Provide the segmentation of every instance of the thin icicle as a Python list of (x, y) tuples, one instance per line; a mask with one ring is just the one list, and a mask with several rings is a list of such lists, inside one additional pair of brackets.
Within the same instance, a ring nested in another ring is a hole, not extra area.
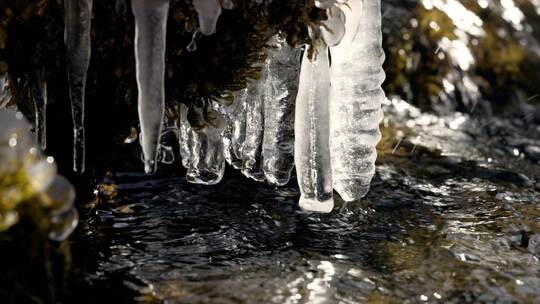
[[(192, 183), (208, 185), (213, 185), (219, 183), (223, 177), (225, 168), (225, 161), (223, 153), (223, 142), (221, 136), (225, 123), (218, 113), (214, 112), (215, 119), (198, 130), (192, 130), (191, 144), (191, 156), (189, 164), (189, 168), (187, 174), (187, 181)], [(198, 116), (203, 117), (200, 112)]]
[(73, 160), (73, 170), (78, 173), (83, 173), (85, 170), (85, 141), (84, 118), (85, 90), (87, 74), (90, 59), (91, 49), (90, 35), (91, 27), (92, 8), (93, 0), (64, 0), (65, 12), (65, 41), (67, 68), (74, 129)]
[(329, 134), (329, 110), (328, 106), (329, 82), (329, 66), (327, 46), (323, 44), (316, 47), (316, 57), (311, 61), (308, 57), (308, 49), (304, 53), (301, 67), (295, 114), (295, 149), (294, 156), (296, 167), (298, 183), (301, 193), (299, 204), (303, 209), (320, 212), (330, 212), (333, 208), (332, 171), (330, 159)]
[(270, 43), (275, 47), (268, 50), (268, 62), (264, 82), (262, 87), (264, 91), (262, 95), (264, 107), (264, 135), (262, 152), (263, 168), (266, 179), (272, 185), (281, 186), (288, 183), (294, 163), (294, 101), (298, 88), (299, 70), (301, 51), (289, 46), (285, 40), (276, 35)]
[(35, 131), (37, 142), (41, 150), (44, 151), (47, 145), (46, 132), (46, 127), (47, 91), (47, 84), (45, 80), (45, 70), (37, 70), (35, 73), (35, 77), (32, 86), (32, 95), (34, 103), (35, 109)]
[(203, 35), (211, 35), (215, 33), (218, 19), (221, 14), (222, 10), (221, 6), (218, 0), (193, 0), (193, 5), (198, 15), (199, 24), (200, 30)]
[(169, 7), (169, 0), (132, 0), (132, 8), (135, 19), (135, 42), (136, 74), (138, 89), (138, 108), (141, 127), (145, 173), (152, 174), (157, 170), (157, 158), (162, 128), (164, 113), (165, 90), (164, 86), (165, 66), (166, 29)]
[(375, 147), (380, 140), (381, 136), (378, 126), (383, 116), (380, 103), (386, 98), (381, 86), (385, 76), (382, 66), (384, 59), (384, 55), (382, 47), (381, 14), (380, 0), (365, 1), (361, 0), (350, 0), (343, 7), (346, 17), (346, 33), (341, 43), (337, 46), (330, 49), (332, 60), (332, 66), (330, 72), (331, 85), (330, 96), (330, 122), (331, 134), (330, 138), (332, 162), (335, 189), (345, 201), (352, 201), (360, 199), (368, 193), (371, 180), (375, 172), (375, 162), (377, 155)]
[(179, 143), (180, 153), (182, 161), (184, 168), (188, 169), (191, 158), (192, 131), (187, 118), (188, 109), (186, 105), (180, 103), (179, 134)]
[(242, 172), (244, 175), (257, 181), (263, 181), (265, 180), (262, 164), (262, 146), (264, 127), (264, 115), (263, 102), (261, 94), (261, 85), (264, 80), (262, 80), (251, 82), (248, 86), (246, 105), (246, 131), (244, 143), (242, 150), (242, 161), (243, 159)]

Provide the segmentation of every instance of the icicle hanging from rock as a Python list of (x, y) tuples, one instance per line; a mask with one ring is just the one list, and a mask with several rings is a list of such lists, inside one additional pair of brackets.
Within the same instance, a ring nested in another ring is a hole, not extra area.
[(141, 130), (145, 173), (152, 174), (157, 170), (157, 158), (163, 122), (165, 101), (165, 90), (164, 86), (165, 68), (166, 28), (169, 9), (169, 0), (132, 0), (132, 8), (135, 19), (135, 42), (136, 74), (138, 89), (138, 107)]
[(47, 145), (46, 131), (47, 117), (46, 113), (47, 107), (47, 84), (45, 80), (45, 71), (41, 69), (35, 72), (34, 78), (32, 82), (32, 97), (34, 102), (35, 110), (35, 127), (36, 141), (41, 150), (44, 151)]
[(299, 204), (303, 209), (320, 212), (330, 212), (333, 208), (332, 171), (330, 157), (329, 134), (329, 113), (328, 98), (330, 84), (329, 79), (328, 47), (322, 42), (315, 50), (316, 58), (309, 60), (308, 49), (304, 53), (301, 67), (295, 113), (295, 139), (294, 154), (298, 183), (301, 193)]
[(384, 53), (382, 48), (381, 15), (380, 0), (365, 1), (361, 0), (350, 0), (342, 6), (346, 16), (346, 33), (339, 45), (330, 49), (332, 60), (332, 65), (330, 71), (331, 88), (330, 93), (330, 139), (334, 184), (334, 188), (345, 201), (353, 201), (361, 198), (368, 193), (371, 180), (375, 172), (375, 162), (377, 155), (375, 147), (382, 137), (378, 126), (383, 116), (381, 105), (386, 96), (380, 86), (386, 77), (383, 69)]
[(262, 147), (264, 127), (264, 107), (261, 94), (263, 79), (248, 83), (246, 106), (246, 131), (245, 138), (242, 150), (242, 158), (243, 162), (242, 169), (242, 173), (246, 176), (257, 181), (263, 181), (265, 180), (262, 164)]
[(90, 36), (92, 11), (93, 0), (64, 0), (65, 14), (65, 41), (67, 68), (74, 130), (73, 159), (73, 170), (78, 173), (83, 173), (85, 170), (85, 141), (84, 118), (85, 90), (88, 67), (90, 62), (91, 46)]
[(187, 174), (187, 181), (192, 183), (208, 185), (213, 185), (219, 183), (223, 177), (225, 168), (225, 161), (223, 151), (223, 142), (221, 134), (225, 125), (224, 119), (213, 109), (204, 109), (207, 113), (202, 113), (202, 109), (192, 109), (198, 117), (211, 117), (210, 121), (206, 120), (206, 123), (199, 129), (195, 129), (191, 128), (191, 149), (189, 167)]
[(215, 33), (218, 19), (221, 14), (222, 10), (221, 6), (218, 0), (193, 0), (193, 5), (198, 15), (198, 18), (200, 30), (203, 35), (211, 35)]
[(267, 66), (262, 87), (263, 91), (262, 95), (264, 107), (264, 135), (262, 153), (263, 169), (267, 182), (272, 185), (281, 186), (287, 184), (294, 164), (294, 102), (298, 88), (299, 70), (301, 51), (288, 45), (284, 39), (277, 35), (270, 41), (271, 46), (268, 52)]

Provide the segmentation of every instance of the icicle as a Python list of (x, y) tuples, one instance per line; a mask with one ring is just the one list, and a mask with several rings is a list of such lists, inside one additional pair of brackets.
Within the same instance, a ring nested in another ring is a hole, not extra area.
[[(239, 136), (242, 136), (239, 133), (241, 126), (245, 126), (245, 100), (235, 98), (234, 102), (227, 110), (226, 121), (227, 119), (227, 125), (223, 132), (224, 154), (226, 161), (236, 169), (242, 169), (242, 159), (237, 156), (236, 152), (235, 145), (238, 145)], [(241, 146), (243, 143), (243, 139), (240, 144)], [(243, 135), (245, 138), (245, 133)], [(242, 155), (239, 153), (240, 157)]]
[(182, 161), (182, 165), (188, 170), (191, 158), (191, 152), (192, 132), (191, 128), (187, 119), (188, 108), (184, 104), (180, 104), (179, 133), (179, 143), (180, 153)]
[(35, 73), (35, 78), (32, 84), (32, 95), (34, 103), (35, 109), (35, 130), (37, 142), (41, 150), (44, 151), (46, 148), (47, 143), (46, 138), (46, 124), (47, 92), (47, 84), (45, 80), (45, 70), (37, 70)]
[(272, 185), (281, 186), (288, 183), (294, 163), (294, 101), (298, 88), (299, 68), (301, 51), (290, 47), (281, 37), (275, 36), (270, 42), (277, 47), (268, 49), (268, 64), (264, 78), (262, 99), (264, 99), (264, 134), (262, 156), (264, 173), (267, 180)]
[(192, 130), (191, 151), (191, 156), (189, 164), (189, 168), (187, 174), (187, 181), (192, 183), (208, 185), (213, 185), (219, 183), (223, 177), (225, 168), (225, 161), (223, 153), (223, 143), (221, 135), (225, 124), (223, 120), (218, 114), (214, 112), (216, 118), (211, 123), (207, 123), (202, 129)]
[(164, 114), (164, 104), (165, 98), (164, 85), (166, 35), (166, 29), (169, 7), (169, 0), (132, 0), (132, 8), (135, 19), (135, 42), (136, 74), (138, 89), (138, 108), (141, 127), (145, 172), (149, 174), (154, 173), (157, 168), (156, 160), (158, 153)]
[(197, 11), (200, 29), (203, 35), (210, 35), (214, 34), (216, 30), (217, 22), (222, 11), (221, 6), (218, 0), (193, 0), (193, 5), (195, 10)]
[(244, 175), (257, 181), (264, 181), (265, 178), (262, 166), (262, 146), (264, 126), (263, 106), (263, 102), (261, 94), (261, 83), (265, 80), (260, 80), (249, 83), (248, 87), (246, 105), (246, 131), (244, 143), (242, 150), (242, 161), (243, 159), (242, 172)]
[(334, 185), (335, 189), (345, 201), (351, 201), (359, 199), (367, 194), (371, 180), (375, 172), (376, 146), (381, 137), (378, 125), (382, 118), (381, 102), (385, 99), (384, 91), (380, 88), (385, 76), (382, 66), (384, 59), (384, 54), (382, 49), (381, 16), (380, 0), (367, 1), (359, 0), (349, 0), (344, 8), (347, 19), (345, 36), (339, 45), (331, 49), (332, 65), (330, 72), (331, 85), (330, 96), (330, 124), (331, 134), (330, 139)]
[(232, 128), (231, 143), (233, 152), (237, 159), (243, 159), (243, 149), (246, 136), (246, 112), (248, 92), (247, 88), (242, 90), (235, 93), (234, 97), (234, 101), (238, 106), (235, 120)]
[(335, 6), (330, 7), (332, 8), (327, 9), (327, 13), (328, 19), (323, 21), (321, 28), (321, 36), (328, 46), (334, 46), (339, 44), (345, 33), (345, 23), (346, 19), (345, 15), (341, 9)]
[(85, 147), (84, 114), (85, 92), (87, 73), (90, 59), (91, 47), (90, 36), (92, 8), (92, 0), (64, 0), (65, 12), (65, 37), (66, 55), (69, 86), (74, 129), (74, 143), (73, 170), (78, 173), (83, 173), (85, 169)]
[(234, 2), (233, 4), (232, 0), (222, 0), (222, 5), (223, 9), (230, 10), (234, 8)]
[(316, 57), (311, 61), (308, 57), (308, 49), (304, 53), (301, 67), (295, 114), (295, 139), (294, 154), (298, 183), (301, 191), (300, 206), (307, 210), (321, 212), (330, 212), (333, 208), (332, 171), (330, 159), (329, 134), (329, 110), (328, 106), (329, 80), (329, 67), (327, 46), (323, 44), (316, 48)]

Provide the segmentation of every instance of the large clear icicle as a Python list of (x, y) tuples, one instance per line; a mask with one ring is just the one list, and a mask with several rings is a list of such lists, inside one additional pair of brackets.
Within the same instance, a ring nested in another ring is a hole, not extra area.
[(339, 45), (330, 49), (332, 60), (330, 72), (331, 87), (330, 94), (330, 140), (334, 185), (335, 189), (345, 201), (353, 201), (361, 198), (368, 193), (371, 180), (375, 172), (375, 162), (377, 154), (375, 147), (382, 137), (378, 126), (383, 116), (380, 103), (386, 98), (381, 86), (385, 76), (383, 68), (384, 54), (382, 47), (381, 16), (380, 0), (350, 0), (342, 6), (346, 16), (346, 34)]
[[(225, 168), (225, 161), (223, 151), (223, 141), (221, 136), (225, 123), (218, 113), (214, 112), (215, 119), (211, 122), (209, 122), (200, 129), (192, 130), (191, 139), (191, 151), (189, 164), (189, 168), (187, 174), (187, 181), (192, 183), (208, 185), (213, 185), (219, 183), (223, 177)], [(200, 118), (202, 113), (198, 113)], [(199, 111), (198, 108), (193, 110)]]
[(261, 85), (264, 80), (262, 79), (248, 84), (246, 107), (246, 121), (245, 138), (242, 150), (242, 161), (243, 159), (242, 172), (244, 175), (257, 181), (263, 181), (265, 180), (262, 163), (262, 147), (264, 127), (264, 107), (261, 92)]
[(295, 131), (294, 160), (295, 160), (298, 183), (301, 193), (299, 204), (303, 208), (310, 211), (329, 212), (333, 209), (332, 171), (330, 157), (329, 134), (329, 107), (328, 103), (329, 85), (329, 69), (328, 52), (326, 44), (320, 44), (316, 50), (316, 56), (313, 61), (308, 58), (308, 50), (304, 52), (300, 73), (298, 93), (296, 98), (295, 121), (294, 127)]
[(65, 12), (65, 41), (67, 68), (74, 129), (73, 162), (73, 170), (78, 173), (84, 172), (85, 168), (85, 142), (84, 119), (85, 88), (88, 68), (90, 60), (91, 48), (90, 34), (91, 28), (92, 6), (93, 0), (64, 0)]
[(46, 135), (46, 116), (47, 102), (47, 84), (45, 80), (45, 71), (41, 69), (35, 72), (35, 76), (32, 85), (32, 97), (34, 102), (35, 110), (35, 131), (37, 142), (39, 146), (42, 151), (46, 149), (47, 142)]
[(165, 93), (164, 83), (165, 71), (166, 29), (170, 0), (132, 0), (132, 8), (135, 19), (135, 42), (136, 74), (138, 89), (138, 108), (142, 137), (142, 144), (145, 172), (149, 174), (154, 173), (157, 168), (157, 158), (162, 128), (162, 124), (164, 115)]
[(298, 88), (299, 70), (301, 51), (297, 48), (290, 47), (285, 40), (275, 35), (271, 41), (272, 48), (268, 49), (268, 55), (266, 73), (262, 87), (263, 91), (262, 95), (264, 107), (264, 135), (262, 153), (263, 169), (267, 182), (273, 185), (280, 186), (288, 183), (294, 163), (294, 102)]
[(193, 0), (193, 5), (198, 15), (199, 24), (200, 30), (203, 35), (211, 35), (215, 33), (218, 19), (221, 14), (222, 10), (221, 5), (218, 0)]

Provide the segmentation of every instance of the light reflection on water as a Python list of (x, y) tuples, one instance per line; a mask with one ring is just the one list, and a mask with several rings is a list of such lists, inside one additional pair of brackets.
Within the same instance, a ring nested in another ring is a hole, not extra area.
[[(529, 301), (540, 298), (538, 273), (540, 269), (540, 217), (539, 194), (532, 181), (540, 171), (528, 158), (519, 158), (512, 162), (503, 162), (514, 153), (504, 145), (513, 138), (534, 139), (540, 135), (530, 131), (519, 133), (502, 121), (489, 125), (506, 127), (504, 142), (488, 136), (484, 128), (469, 128), (473, 122), (460, 116), (442, 117), (431, 123), (418, 123), (412, 137), (405, 121), (432, 121), (429, 117), (398, 101), (385, 104), (388, 115), (379, 154), (378, 171), (369, 194), (361, 203), (344, 205), (338, 201), (336, 210), (328, 216), (301, 211), (296, 205), (299, 193), (294, 183), (278, 189), (248, 181), (238, 174), (230, 173), (221, 184), (212, 187), (191, 185), (181, 177), (147, 177), (135, 174), (120, 174), (106, 181), (102, 188), (101, 201), (86, 219), (73, 242), (75, 258), (90, 255), (96, 258), (95, 265), (74, 261), (81, 275), (94, 285), (117, 285), (119, 294), (129, 289), (140, 302), (150, 303), (161, 300), (172, 303), (198, 302), (204, 303), (414, 303), (419, 301), (456, 303)], [(398, 129), (405, 136), (393, 154)], [(99, 292), (87, 296), (88, 301), (99, 299)], [(499, 148), (507, 152), (502, 156), (495, 153)], [(450, 127), (457, 118), (460, 126)], [(490, 140), (490, 147), (483, 144), (484, 140)], [(492, 157), (493, 162), (482, 161)]]

